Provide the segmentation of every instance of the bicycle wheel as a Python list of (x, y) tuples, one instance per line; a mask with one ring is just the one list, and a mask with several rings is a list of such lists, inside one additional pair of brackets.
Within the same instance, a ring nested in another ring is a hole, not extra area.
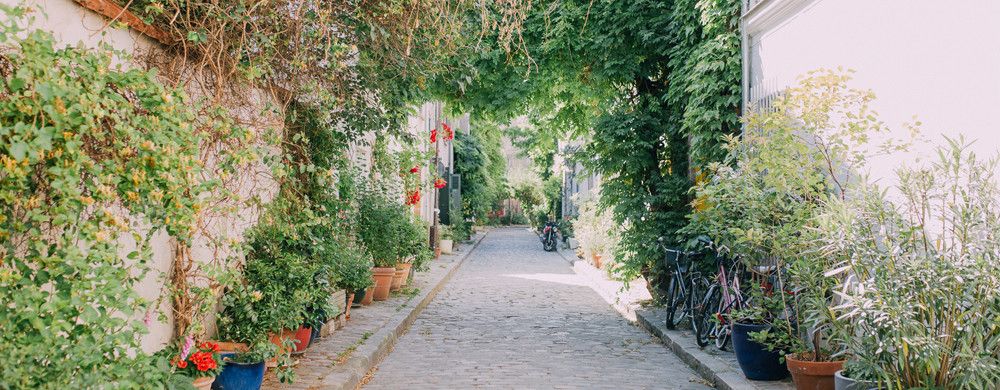
[(694, 318), (697, 325), (696, 342), (700, 347), (704, 347), (708, 345), (710, 341), (717, 332), (717, 327), (721, 325), (718, 321), (715, 321), (716, 316), (719, 312), (721, 301), (721, 293), (717, 284), (713, 284), (708, 289), (703, 298), (697, 313), (696, 312)]
[(669, 329), (676, 329), (676, 327), (684, 318), (684, 311), (681, 307), (684, 303), (684, 298), (683, 287), (678, 279), (678, 278), (675, 274), (671, 279), (669, 284), (666, 302), (666, 321), (665, 326)]
[(701, 291), (699, 282), (695, 280), (688, 280), (689, 285), (687, 291), (687, 297), (684, 312), (688, 320), (690, 328), (697, 341), (702, 328), (698, 318), (701, 310), (701, 298), (700, 291)]

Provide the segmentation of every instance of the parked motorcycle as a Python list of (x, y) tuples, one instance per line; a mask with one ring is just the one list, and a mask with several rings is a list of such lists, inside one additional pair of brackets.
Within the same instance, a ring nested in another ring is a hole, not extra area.
[(543, 244), (543, 249), (546, 251), (554, 251), (557, 249), (558, 237), (558, 225), (554, 222), (547, 222), (544, 227), (541, 236), (540, 234), (540, 239)]

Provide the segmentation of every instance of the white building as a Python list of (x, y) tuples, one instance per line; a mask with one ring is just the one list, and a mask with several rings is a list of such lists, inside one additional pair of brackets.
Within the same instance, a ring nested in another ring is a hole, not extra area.
[(785, 87), (795, 83), (798, 76), (819, 68), (835, 69), (841, 67), (855, 71), (852, 87), (870, 89), (878, 96), (873, 107), (888, 126), (899, 132), (905, 132), (903, 124), (917, 120), (922, 121), (921, 132), (930, 143), (915, 145), (909, 156), (891, 156), (870, 161), (871, 177), (889, 185), (894, 170), (916, 156), (930, 156), (932, 146), (943, 142), (941, 135), (955, 137), (961, 134), (976, 142), (973, 149), (982, 157), (996, 152), (1000, 143), (997, 133), (997, 107), (1000, 103), (1000, 35), (996, 28), (1000, 13), (1000, 2), (993, 0), (936, 1), (925, 0), (744, 0), (742, 21), (744, 70), (743, 107), (762, 103)]

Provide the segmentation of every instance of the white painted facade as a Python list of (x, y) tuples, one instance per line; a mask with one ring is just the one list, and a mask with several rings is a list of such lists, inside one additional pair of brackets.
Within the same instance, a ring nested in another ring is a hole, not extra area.
[(769, 97), (795, 82), (800, 75), (819, 68), (835, 69), (839, 67), (856, 71), (851, 87), (871, 89), (878, 98), (873, 106), (885, 123), (901, 136), (905, 134), (904, 123), (918, 121), (926, 143), (917, 143), (909, 154), (881, 157), (869, 163), (871, 178), (880, 180), (885, 185), (892, 184), (893, 171), (920, 156), (930, 157), (933, 146), (944, 143), (942, 136), (956, 137), (961, 134), (976, 142), (972, 148), (982, 157), (996, 153), (1000, 144), (997, 126), (997, 107), (1000, 103), (1000, 32), (996, 29), (1000, 18), (1000, 2), (993, 0), (936, 1), (932, 0), (746, 0), (742, 17), (744, 72), (744, 107), (766, 103)]

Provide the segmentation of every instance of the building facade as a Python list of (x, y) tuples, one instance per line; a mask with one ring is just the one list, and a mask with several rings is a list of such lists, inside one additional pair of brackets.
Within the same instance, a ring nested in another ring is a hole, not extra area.
[(989, 0), (969, 0), (950, 2), (898, 0), (745, 0), (742, 18), (743, 50), (743, 109), (765, 106), (786, 87), (794, 84), (801, 75), (820, 68), (854, 70), (851, 87), (873, 90), (876, 99), (872, 107), (897, 137), (905, 137), (909, 131), (907, 124), (921, 122), (920, 131), (925, 142), (918, 142), (905, 154), (878, 157), (870, 161), (870, 177), (892, 185), (895, 168), (914, 162), (917, 156), (931, 156), (933, 147), (944, 142), (943, 136), (954, 137), (961, 135), (974, 142), (972, 149), (981, 156), (994, 154), (1000, 145), (1000, 137), (996, 137), (995, 108), (1000, 102), (1000, 43), (996, 21), (1000, 14), (1000, 2)]

